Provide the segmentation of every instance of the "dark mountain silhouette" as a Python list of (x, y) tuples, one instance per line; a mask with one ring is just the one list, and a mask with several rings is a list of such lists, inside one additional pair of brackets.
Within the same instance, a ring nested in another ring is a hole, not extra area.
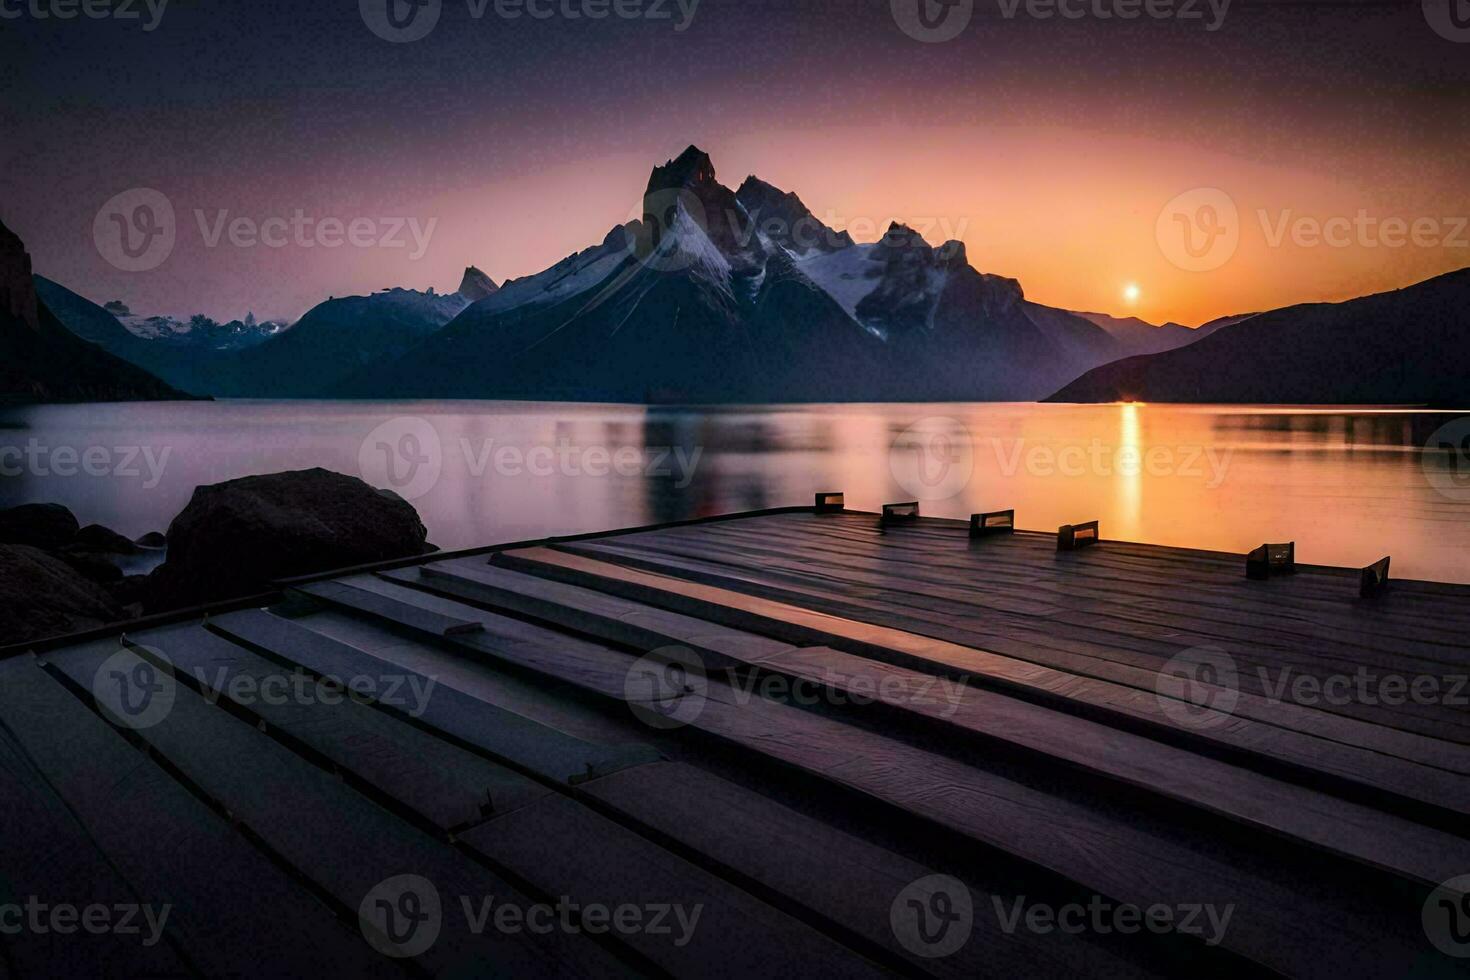
[(1157, 402), (1323, 404), (1470, 404), (1470, 268), (1404, 288), (1340, 303), (1303, 304), (1244, 318), (1187, 347), (1159, 354), (1133, 357), (1092, 370), (1061, 389), (1047, 400), (1066, 402), (1152, 401)]
[(37, 276), (36, 287), (70, 332), (184, 389), (224, 397), (319, 397), (330, 386), (367, 363), (399, 355), (446, 324), (468, 304), (461, 295), (393, 289), (367, 296), (332, 298), (309, 311), (291, 327), (247, 348), (224, 350), (139, 337), (127, 329), (111, 312), (58, 284)]
[(379, 361), (391, 362), (426, 337), (439, 330), (467, 305), (459, 293), (440, 294), (395, 288), (365, 296), (333, 298), (313, 308), (288, 329), (257, 346), (231, 356), (226, 363), (217, 366), (212, 390), (219, 395), (234, 397), (317, 398), (355, 370)]
[(17, 402), (133, 401), (178, 399), (189, 397), (145, 371), (72, 334), (37, 295), (30, 260), (21, 239), (0, 222), (0, 401)]
[(877, 244), (861, 245), (821, 224), (797, 197), (752, 177), (734, 192), (719, 182), (709, 156), (692, 146), (677, 158), (653, 170), (645, 191), (641, 219), (612, 230), (601, 244), (569, 257), (541, 274), (508, 282), (403, 357), (369, 365), (334, 389), (340, 396), (377, 398), (438, 397), (710, 402), (852, 400), (1035, 399), (1085, 370), (1125, 353), (1104, 330), (1072, 314), (1026, 302), (1019, 283), (970, 268), (960, 242), (933, 245), (898, 223)]
[(465, 271), (457, 293), (468, 303), (473, 303), (485, 298), (498, 290), (498, 285), (487, 275), (475, 266), (468, 266)]
[(1106, 314), (1086, 312), (1076, 314), (1100, 327), (1121, 343), (1130, 355), (1157, 353), (1189, 344), (1207, 335), (1181, 324), (1171, 322), (1157, 325), (1135, 317), (1116, 317)]

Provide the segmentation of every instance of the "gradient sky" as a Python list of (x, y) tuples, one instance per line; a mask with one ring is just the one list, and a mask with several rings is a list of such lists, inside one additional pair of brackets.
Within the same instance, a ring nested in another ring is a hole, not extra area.
[[(687, 31), (666, 20), (472, 19), (466, 0), (446, 0), (435, 30), (417, 42), (393, 45), (370, 32), (355, 0), (172, 0), (151, 33), (137, 21), (0, 18), (0, 217), (26, 240), (38, 270), (100, 302), (121, 297), (136, 313), (295, 316), (325, 298), (399, 285), (452, 291), (471, 262), (499, 280), (533, 273), (594, 242), (634, 213), (650, 168), (697, 142), (732, 187), (751, 172), (800, 195), (817, 215), (870, 241), (895, 217), (926, 230), (932, 241), (961, 237), (976, 268), (1019, 278), (1030, 298), (1058, 306), (1194, 324), (1219, 315), (1380, 291), (1470, 265), (1470, 43), (1440, 36), (1417, 1), (1234, 3), (1216, 32), (1197, 20), (1038, 19), (980, 0), (969, 28), (947, 43), (923, 44), (902, 33), (887, 0), (702, 0)], [(434, 220), (424, 256), (405, 248), (207, 247), (195, 211), (261, 220), (301, 211), (315, 217)], [(134, 274), (113, 268), (93, 245), (93, 219), (106, 200), (135, 186), (160, 190), (177, 209), (177, 246), (159, 268)], [(1166, 203), (1201, 186), (1222, 189), (1239, 211), (1239, 246), (1229, 261), (1203, 272), (1179, 268), (1155, 229)], [(1421, 242), (1390, 248), (1353, 230), (1345, 246), (1269, 240), (1283, 219), (1355, 219), (1421, 222)], [(0, 0), (10, 12), (54, 0)]]

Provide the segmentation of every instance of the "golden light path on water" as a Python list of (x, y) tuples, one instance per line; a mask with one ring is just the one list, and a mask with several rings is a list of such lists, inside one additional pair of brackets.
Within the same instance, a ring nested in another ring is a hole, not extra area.
[[(0, 504), (55, 500), (72, 508), (83, 523), (103, 523), (131, 536), (166, 528), (197, 486), (252, 474), (319, 466), (355, 475), (410, 498), (440, 547), (458, 548), (810, 502), (817, 491), (844, 491), (849, 507), (875, 511), (884, 503), (919, 499), (923, 514), (965, 520), (973, 513), (1014, 508), (1021, 528), (1052, 531), (1062, 524), (1101, 520), (1103, 537), (1242, 553), (1266, 541), (1296, 541), (1303, 562), (1361, 567), (1391, 553), (1396, 576), (1470, 582), (1470, 416), (1394, 409), (1158, 405), (921, 404), (667, 408), (547, 403), (286, 403), (225, 401), (182, 405), (54, 406), (0, 411)], [(91, 448), (112, 464), (92, 476), (74, 466)]]

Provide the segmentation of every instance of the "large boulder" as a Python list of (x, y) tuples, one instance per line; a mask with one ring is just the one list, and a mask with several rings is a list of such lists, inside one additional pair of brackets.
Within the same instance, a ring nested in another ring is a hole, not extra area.
[(132, 555), (140, 552), (140, 547), (124, 536), (101, 525), (92, 524), (81, 528), (70, 545), (71, 550), (104, 555)]
[(145, 606), (151, 613), (266, 592), (274, 580), (423, 554), (433, 550), (426, 542), (427, 532), (413, 507), (394, 493), (376, 490), (359, 479), (317, 469), (239, 479), (197, 489), (187, 507), (169, 526), (167, 560), (152, 574)]
[(79, 523), (70, 510), (58, 504), (27, 504), (0, 511), (0, 544), (20, 545), (48, 549), (57, 549), (72, 543), (79, 530)]
[(127, 612), (101, 587), (88, 580), (61, 561), (31, 547), (0, 544), (0, 647), (93, 628), (127, 619)]

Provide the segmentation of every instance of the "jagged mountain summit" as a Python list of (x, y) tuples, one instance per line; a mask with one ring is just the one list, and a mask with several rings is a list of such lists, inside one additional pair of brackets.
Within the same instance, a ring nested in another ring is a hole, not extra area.
[(485, 298), (497, 291), (499, 287), (491, 278), (478, 268), (472, 265), (466, 268), (461, 283), (457, 292), (467, 303), (473, 303)]
[(1107, 332), (1077, 315), (1028, 302), (1018, 282), (971, 268), (960, 242), (933, 246), (912, 230), (896, 222), (878, 243), (862, 244), (822, 224), (796, 196), (751, 176), (735, 192), (720, 182), (708, 154), (692, 147), (652, 171), (643, 195), (642, 218), (611, 230), (601, 243), (568, 258), (542, 273), (508, 282), (392, 363), (370, 364), (334, 389), (337, 395), (375, 398), (424, 397), (575, 399), (642, 402), (1028, 400), (1042, 396), (1085, 370), (1127, 353)]
[(0, 222), (0, 402), (50, 402), (166, 400), (189, 397), (149, 373), (76, 336), (59, 321), (46, 302), (37, 296), (30, 258), (20, 237)]

